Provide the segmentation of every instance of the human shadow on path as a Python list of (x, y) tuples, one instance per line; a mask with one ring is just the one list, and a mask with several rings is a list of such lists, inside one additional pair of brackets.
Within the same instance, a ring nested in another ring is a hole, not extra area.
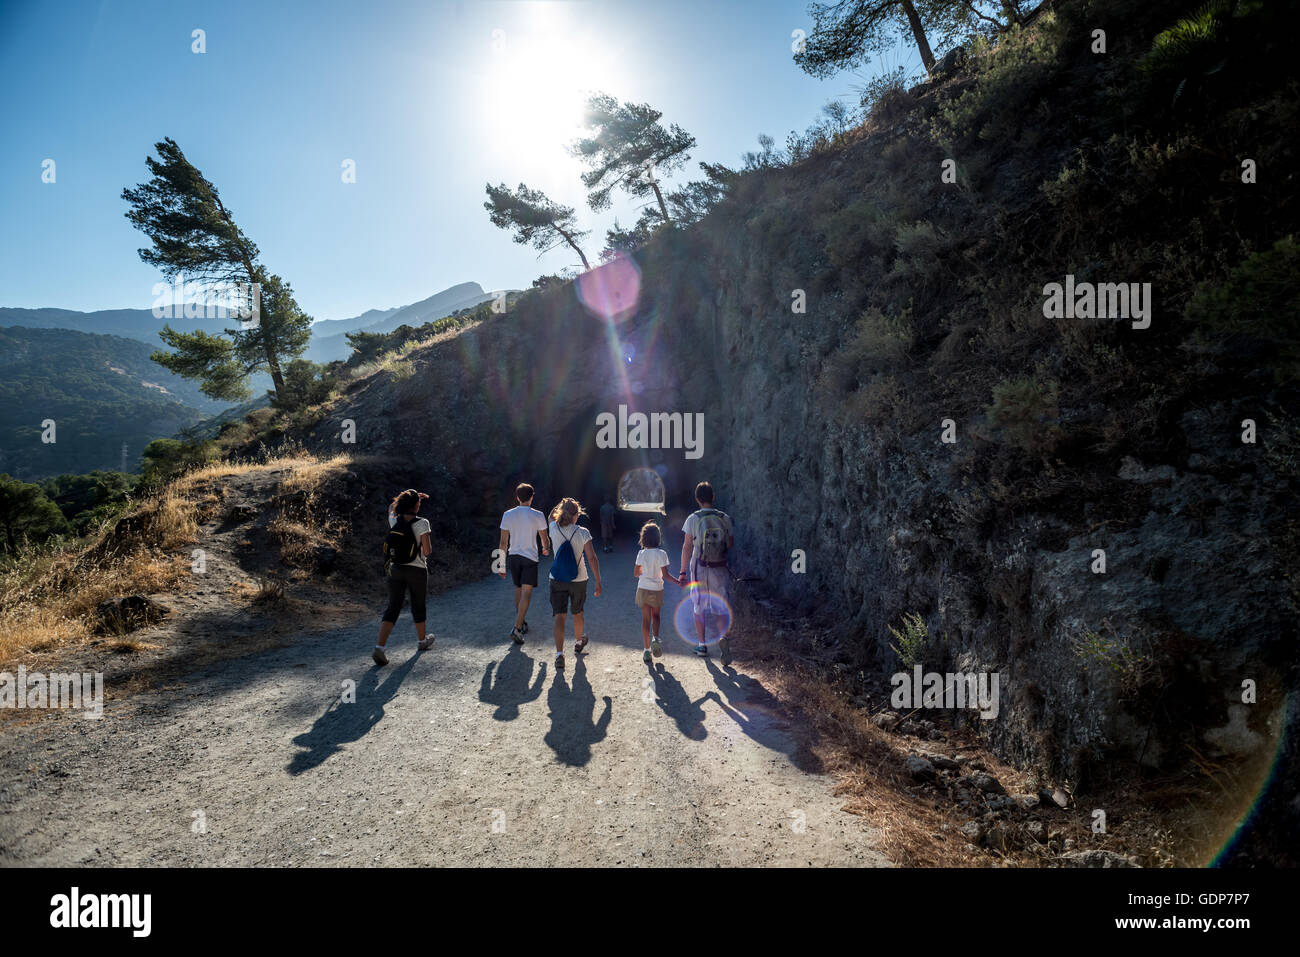
[[(318, 766), (341, 749), (343, 744), (359, 740), (375, 726), (384, 715), (384, 705), (394, 697), (403, 680), (407, 677), (421, 653), (416, 652), (403, 664), (385, 672), (381, 667), (372, 667), (357, 683), (355, 691), (355, 703), (348, 704), (336, 699), (314, 723), (310, 730), (295, 737), (293, 743), (304, 749), (294, 755), (287, 767), (288, 772), (295, 776)], [(379, 682), (381, 673), (386, 674), (386, 680)]]
[(572, 686), (566, 685), (564, 673), (557, 670), (547, 696), (549, 710), (552, 724), (544, 739), (561, 763), (577, 767), (584, 766), (591, 759), (591, 746), (606, 737), (612, 714), (612, 700), (610, 696), (603, 696), (604, 709), (599, 718), (594, 720), (596, 701), (593, 689), (587, 677), (584, 659), (575, 654)]
[[(535, 661), (520, 651), (519, 646), (514, 644), (499, 664), (491, 661), (486, 667), (479, 691), (479, 700), (485, 703), (497, 705), (492, 717), (499, 721), (508, 721), (518, 718), (521, 704), (540, 698), (546, 674), (546, 663), (542, 662), (538, 668), (536, 680), (529, 685)], [(495, 667), (495, 682), (493, 674)]]
[(703, 701), (712, 698), (718, 698), (717, 691), (709, 691), (693, 702), (679, 681), (659, 663), (646, 665), (653, 682), (657, 696), (655, 702), (666, 715), (674, 720), (680, 732), (690, 740), (700, 741), (708, 737), (704, 722), (706, 714), (702, 706)]
[(721, 670), (711, 659), (705, 659), (706, 666), (726, 701), (717, 696), (718, 703), (747, 736), (766, 747), (786, 755), (794, 766), (807, 773), (821, 773), (824, 765), (809, 746), (816, 741), (816, 732), (809, 730), (807, 735), (799, 735), (789, 728), (783, 715), (783, 707), (779, 700), (757, 680), (730, 667)]

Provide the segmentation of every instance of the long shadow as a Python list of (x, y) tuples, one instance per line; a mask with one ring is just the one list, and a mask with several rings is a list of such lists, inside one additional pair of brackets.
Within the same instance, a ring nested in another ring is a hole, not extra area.
[[(381, 720), (384, 714), (384, 705), (393, 698), (402, 682), (409, 674), (420, 654), (411, 655), (406, 663), (385, 672), (380, 667), (373, 667), (357, 682), (355, 703), (349, 704), (336, 700), (314, 723), (310, 730), (295, 737), (293, 743), (304, 749), (294, 755), (287, 767), (289, 773), (296, 776), (318, 766), (342, 749), (342, 745), (359, 740)], [(380, 673), (386, 673), (386, 680), (379, 684)]]
[(719, 699), (716, 691), (709, 691), (693, 702), (680, 682), (660, 664), (646, 666), (653, 681), (657, 696), (655, 702), (665, 714), (674, 720), (679, 731), (687, 738), (694, 741), (701, 741), (708, 737), (704, 722), (706, 715), (701, 703), (710, 698)]
[(563, 672), (557, 670), (547, 696), (552, 725), (544, 739), (561, 763), (577, 767), (584, 766), (591, 758), (591, 746), (605, 738), (612, 717), (612, 698), (603, 696), (604, 709), (599, 718), (595, 719), (596, 700), (591, 684), (587, 678), (584, 658), (575, 655), (572, 686), (566, 684)]
[[(487, 665), (479, 691), (479, 700), (485, 703), (497, 705), (492, 717), (499, 721), (508, 721), (518, 718), (521, 704), (540, 698), (546, 674), (546, 663), (542, 662), (538, 668), (536, 679), (530, 686), (530, 680), (535, 662), (519, 650), (519, 645), (513, 645), (499, 664), (492, 662)], [(495, 667), (495, 681), (493, 673)]]
[(816, 741), (816, 733), (810, 730), (806, 735), (800, 735), (787, 728), (781, 714), (783, 705), (758, 680), (738, 672), (733, 668), (721, 669), (710, 659), (705, 659), (706, 665), (725, 701), (717, 697), (718, 702), (724, 711), (748, 737), (768, 748), (786, 755), (794, 766), (807, 773), (821, 773), (823, 765), (810, 746)]

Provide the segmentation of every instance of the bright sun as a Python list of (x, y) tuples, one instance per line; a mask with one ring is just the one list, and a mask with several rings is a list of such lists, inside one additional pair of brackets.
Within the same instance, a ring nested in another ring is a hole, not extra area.
[[(532, 171), (550, 176), (572, 168), (575, 161), (564, 150), (579, 134), (586, 98), (610, 79), (594, 68), (591, 55), (573, 32), (548, 23), (530, 31), (494, 31), (487, 81), (484, 85), (483, 116), (493, 148), (517, 155)], [(526, 170), (521, 170), (521, 178), (527, 180)]]

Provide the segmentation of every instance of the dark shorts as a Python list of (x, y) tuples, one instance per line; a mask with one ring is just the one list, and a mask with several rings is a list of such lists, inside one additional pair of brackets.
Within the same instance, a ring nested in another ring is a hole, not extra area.
[(512, 554), (507, 556), (506, 568), (516, 588), (525, 585), (536, 587), (538, 583), (538, 571), (539, 563), (517, 554)]
[(572, 613), (581, 614), (584, 608), (587, 594), (587, 581), (563, 582), (551, 580), (550, 585), (550, 599), (553, 615)]

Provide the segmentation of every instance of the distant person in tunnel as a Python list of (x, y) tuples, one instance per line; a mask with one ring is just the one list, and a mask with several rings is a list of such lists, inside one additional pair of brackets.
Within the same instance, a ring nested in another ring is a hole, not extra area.
[(391, 502), (388, 516), (390, 529), (384, 547), (389, 600), (381, 621), (377, 642), (372, 654), (373, 660), (380, 666), (388, 664), (385, 646), (404, 604), (409, 589), (412, 616), (417, 632), (419, 651), (429, 650), (434, 638), (426, 638), (427, 555), (431, 554), (430, 523), (417, 514), (423, 502), (428, 496), (413, 489), (406, 489)]
[[(720, 600), (726, 605), (729, 581), (728, 554), (735, 547), (731, 518), (714, 507), (715, 495), (709, 482), (703, 481), (696, 486), (695, 495), (699, 509), (687, 517), (683, 526), (684, 542), (681, 555), (682, 583), (693, 582), (697, 585), (692, 592), (693, 612), (699, 643), (695, 651), (698, 656), (708, 657), (706, 630), (710, 613), (716, 618)], [(724, 666), (731, 663), (729, 638), (724, 633), (718, 640)]]
[(515, 586), (515, 618), (509, 637), (517, 644), (522, 644), (528, 629), (526, 616), (530, 603), (532, 590), (537, 586), (539, 561), (538, 540), (540, 535), (542, 556), (551, 554), (546, 517), (531, 506), (535, 491), (529, 483), (520, 483), (515, 490), (517, 506), (506, 511), (500, 521), (500, 548), (506, 552), (506, 567), (500, 574), (504, 579), (509, 574)]
[(604, 553), (613, 552), (612, 541), (615, 530), (616, 509), (611, 498), (607, 496), (604, 503), (600, 509), (601, 534)]
[(575, 655), (582, 653), (586, 646), (584, 608), (587, 595), (588, 565), (595, 580), (594, 597), (599, 597), (602, 591), (600, 569), (589, 530), (576, 523), (579, 517), (586, 514), (576, 499), (566, 497), (551, 511), (549, 533), (555, 552), (550, 572), (550, 598), (554, 620), (554, 634), (556, 650), (555, 668), (564, 669), (564, 633), (566, 616), (571, 612), (574, 620)]

